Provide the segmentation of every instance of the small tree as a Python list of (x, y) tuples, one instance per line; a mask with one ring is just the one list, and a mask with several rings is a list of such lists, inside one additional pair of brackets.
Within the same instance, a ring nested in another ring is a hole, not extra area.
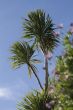
[[(36, 49), (38, 49), (42, 50), (40, 52), (42, 51), (43, 54), (45, 59), (45, 68), (44, 66), (45, 74), (45, 92), (47, 92), (48, 86), (48, 79), (49, 75), (48, 70), (48, 59), (52, 58), (51, 57), (51, 52), (53, 52), (53, 49), (58, 45), (59, 41), (59, 34), (55, 32), (55, 29), (58, 29), (54, 27), (54, 25), (51, 18), (50, 19), (49, 15), (46, 16), (45, 12), (41, 10), (37, 10), (37, 11), (30, 12), (28, 15), (28, 18), (24, 20), (23, 27), (24, 32), (23, 36), (25, 39), (29, 39), (27, 40), (26, 41), (31, 44), (30, 45), (33, 45), (33, 48), (35, 48), (35, 51), (34, 52), (38, 50)], [(14, 44), (12, 47), (12, 56), (13, 54), (12, 58), (11, 58), (14, 63), (12, 64), (17, 67), (18, 66), (20, 66), (25, 63), (29, 66), (27, 67), (30, 67), (34, 74), (37, 73), (33, 70), (35, 69), (34, 64), (32, 67), (30, 63), (28, 63), (30, 59), (29, 60), (29, 56), (26, 62), (24, 62), (25, 60), (23, 59), (27, 58), (27, 54), (25, 54), (25, 52), (26, 50), (29, 55), (31, 53), (29, 53), (30, 51), (27, 47), (27, 51), (24, 47), (25, 46), (26, 48), (25, 43), (25, 42), (21, 44), (21, 43)], [(37, 76), (37, 74), (35, 75), (39, 83), (41, 88), (43, 89), (42, 85), (38, 79)], [(31, 43), (29, 42), (27, 41), (29, 40), (33, 40), (32, 41)], [(34, 62), (35, 62), (39, 60), (35, 60)]]
[[(27, 43), (23, 42), (19, 43), (21, 42), (16, 42), (11, 48), (11, 50), (12, 54), (11, 59), (13, 62), (13, 67), (15, 68), (19, 67), (24, 64), (26, 63), (28, 66), (28, 70), (33, 72), (38, 81), (41, 88), (42, 89), (43, 89), (42, 84), (41, 84), (37, 74), (35, 70), (36, 70), (36, 67), (32, 64), (35, 62), (40, 62), (38, 61), (40, 60), (36, 59), (31, 60), (31, 58), (34, 53), (34, 52), (38, 52), (37, 49), (40, 49), (42, 52), (44, 56), (45, 62), (45, 68), (44, 66), (45, 74), (45, 92), (47, 92), (48, 88), (48, 79), (49, 75), (48, 70), (48, 61), (52, 56), (53, 49), (58, 45), (59, 41), (59, 33), (58, 33), (54, 30), (59, 29), (60, 29), (64, 26), (61, 25), (57, 27), (56, 28), (52, 21), (52, 20), (48, 14), (47, 16), (45, 12), (41, 10), (37, 10), (37, 11), (30, 12), (28, 15), (28, 18), (24, 20), (23, 27), (23, 37), (26, 42), (27, 40)], [(32, 42), (28, 42), (29, 39)], [(32, 55), (31, 53), (32, 51)]]
[(59, 38), (57, 34), (55, 32), (55, 28), (53, 23), (52, 20), (49, 15), (46, 15), (44, 11), (40, 10), (36, 10), (38, 11), (31, 12), (28, 14), (28, 18), (26, 19), (25, 20), (23, 26), (24, 32), (24, 36), (22, 37), (33, 40), (34, 45), (38, 48), (40, 48), (43, 53), (45, 60), (45, 91), (47, 91), (48, 87), (48, 79), (49, 75), (48, 70), (48, 61), (50, 52), (53, 52), (53, 50), (57, 45), (59, 42)]
[(41, 62), (40, 61), (34, 58), (36, 57), (34, 56), (35, 50), (33, 49), (33, 45), (31, 46), (26, 42), (17, 42), (11, 47), (11, 51), (13, 55), (11, 57), (12, 62), (13, 60), (12, 65), (13, 68), (18, 68), (25, 64), (27, 64), (28, 68), (29, 75), (31, 76), (31, 73), (35, 73), (34, 74), (42, 90), (43, 88), (38, 76), (37, 75), (37, 69), (34, 64), (37, 63)]

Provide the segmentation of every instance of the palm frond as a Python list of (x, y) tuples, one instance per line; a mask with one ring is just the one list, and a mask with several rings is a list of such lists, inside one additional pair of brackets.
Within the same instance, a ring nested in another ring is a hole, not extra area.
[(12, 61), (12, 64), (14, 68), (17, 68), (24, 64), (28, 64), (35, 51), (33, 49), (31, 45), (31, 47), (25, 42), (16, 42), (11, 48), (11, 50), (12, 56), (10, 57)]
[(24, 64), (27, 64), (28, 68), (29, 76), (30, 74), (30, 77), (32, 72), (35, 76), (41, 88), (43, 89), (42, 85), (38, 77), (37, 73), (37, 69), (34, 64), (37, 60), (39, 63), (39, 60), (35, 59), (33, 59), (33, 55), (35, 51), (33, 48), (33, 44), (31, 47), (27, 42), (17, 42), (11, 47), (11, 51), (12, 55), (10, 58), (12, 61), (12, 65), (14, 69), (15, 67), (15, 69), (20, 67)]
[(53, 34), (55, 30), (54, 29), (54, 25), (52, 21), (52, 20), (48, 14), (47, 16), (43, 10), (38, 10), (36, 11), (31, 12), (28, 14), (28, 18), (26, 19), (25, 20), (23, 24), (23, 28), (25, 33), (24, 38), (30, 39), (29, 38), (31, 39), (34, 38), (33, 40), (40, 44), (39, 46), (40, 46), (42, 50), (46, 49), (53, 50), (54, 47), (57, 46), (58, 42), (59, 44), (59, 37), (54, 35), (55, 34)]
[(31, 62), (35, 64), (41, 63), (41, 61), (37, 59), (31, 59)]
[(34, 93), (28, 94), (27, 96), (22, 99), (22, 100), (18, 105), (18, 110), (51, 110), (46, 107), (46, 103), (50, 104), (48, 103), (53, 99), (51, 97), (47, 95), (47, 96), (43, 93), (41, 93), (37, 91)]
[(28, 70), (29, 76), (30, 78), (33, 72), (32, 69), (28, 66)]

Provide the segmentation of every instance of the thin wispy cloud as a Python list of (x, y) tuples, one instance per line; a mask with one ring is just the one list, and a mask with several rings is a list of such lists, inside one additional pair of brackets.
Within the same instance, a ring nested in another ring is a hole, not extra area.
[(17, 81), (18, 83), (15, 82), (11, 85), (6, 86), (8, 87), (4, 86), (2, 87), (1, 85), (0, 89), (0, 100), (18, 100), (22, 94), (22, 96), (25, 94), (29, 91), (29, 87), (28, 84), (26, 84), (23, 80), (19, 80)]
[(12, 97), (12, 93), (10, 89), (8, 88), (0, 88), (0, 98), (7, 99), (13, 98)]

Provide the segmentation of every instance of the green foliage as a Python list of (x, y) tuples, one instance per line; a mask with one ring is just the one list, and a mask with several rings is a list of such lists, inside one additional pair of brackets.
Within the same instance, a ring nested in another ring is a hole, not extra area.
[[(36, 67), (34, 65), (35, 63), (39, 63), (41, 61), (39, 60), (34, 58), (34, 54), (35, 50), (33, 48), (33, 44), (31, 47), (28, 43), (24, 42), (17, 42), (11, 47), (11, 51), (12, 55), (11, 57), (12, 63), (13, 68), (18, 68), (25, 64), (27, 64), (29, 73), (31, 76), (32, 71), (33, 72), (31, 68), (32, 67), (35, 72), (37, 71)], [(31, 65), (31, 66), (30, 67), (30, 65)]]
[(70, 38), (71, 34), (69, 32), (64, 39), (64, 47), (65, 51), (64, 55), (63, 55), (59, 57), (58, 57), (57, 62), (57, 66), (56, 67), (58, 72), (59, 70), (60, 74), (62, 71), (62, 73), (66, 72), (73, 73), (73, 47), (71, 43)]
[(40, 63), (40, 60), (33, 58), (35, 57), (34, 54), (35, 50), (33, 49), (33, 45), (31, 46), (26, 42), (17, 42), (11, 47), (12, 57), (11, 55), (12, 64), (13, 68), (18, 68), (22, 66), (23, 64), (27, 64), (29, 74), (31, 77), (32, 72), (34, 74), (41, 88), (42, 89), (43, 89), (42, 85), (37, 74), (37, 69), (35, 65), (35, 63)]
[(65, 61), (65, 59), (64, 61), (62, 56), (60, 56), (57, 58), (56, 71), (63, 74), (65, 72), (67, 68)]
[(67, 78), (67, 75), (62, 75), (64, 76), (61, 75), (59, 80), (57, 85), (57, 82), (56, 84), (56, 88), (55, 89), (54, 96), (55, 96), (57, 100), (57, 104), (55, 105), (55, 109), (53, 110), (59, 110), (59, 108), (62, 110), (72, 110), (73, 106), (73, 82), (72, 84), (73, 80), (73, 76), (68, 76)]
[[(38, 50), (39, 47), (42, 51), (44, 55), (44, 57), (47, 57), (45, 55), (49, 53), (47, 52), (50, 51), (52, 52), (54, 48), (58, 45), (59, 41), (59, 35), (58, 37), (55, 33), (55, 28), (53, 23), (52, 20), (48, 14), (47, 16), (43, 10), (35, 10), (37, 11), (30, 12), (28, 15), (27, 19), (25, 19), (23, 24), (24, 34), (23, 36), (26, 40), (27, 39), (33, 40), (32, 41), (34, 45)], [(45, 76), (45, 92), (48, 88), (48, 76), (49, 76), (48, 74), (48, 58), (45, 58), (45, 61), (46, 62), (47, 62), (46, 64), (45, 62), (45, 73), (46, 73)]]
[[(13, 68), (18, 68), (25, 64), (27, 64), (29, 73), (31, 76), (32, 71), (34, 73), (39, 83), (40, 83), (39, 80), (37, 75), (36, 72), (37, 69), (34, 64), (37, 63), (41, 62), (37, 59), (33, 58), (33, 54), (34, 54), (37, 47), (37, 49), (39, 48), (41, 49), (44, 55), (44, 57), (46, 57), (45, 55), (48, 54), (48, 49), (49, 51), (53, 51), (53, 49), (58, 45), (59, 41), (59, 36), (56, 35), (55, 32), (54, 24), (53, 24), (52, 20), (48, 14), (47, 16), (43, 10), (35, 10), (37, 11), (30, 12), (28, 15), (27, 19), (24, 20), (23, 27), (23, 38), (26, 38), (23, 40), (27, 41), (27, 42), (17, 42), (12, 46), (11, 50), (12, 56), (11, 55), (12, 64)], [(45, 74), (46, 72), (45, 77), (46, 77), (45, 80), (45, 87), (47, 90), (48, 86), (48, 73), (47, 69), (48, 71), (48, 58), (46, 58), (47, 60), (45, 60), (45, 62), (47, 61), (47, 63), (45, 63)], [(27, 39), (29, 39), (32, 41), (30, 42), (29, 43)], [(36, 47), (35, 50), (32, 48)], [(40, 84), (41, 88), (42, 88), (41, 84)]]
[[(64, 39), (64, 43), (63, 44), (65, 52), (65, 53), (57, 58), (56, 69), (55, 76), (54, 80), (49, 79), (49, 85), (48, 82), (48, 60), (45, 56), (47, 63), (45, 63), (45, 69), (44, 69), (46, 74), (45, 75), (45, 88), (47, 87), (47, 89), (45, 89), (47, 92), (38, 92), (32, 93), (23, 98), (21, 102), (18, 105), (18, 110), (72, 110), (73, 108), (73, 45), (70, 40), (71, 33), (69, 32), (68, 32)], [(55, 32), (54, 24), (53, 24), (52, 20), (48, 14), (47, 16), (43, 10), (38, 10), (36, 11), (31, 12), (28, 14), (28, 18), (24, 20), (23, 26), (24, 32), (23, 38), (24, 38), (28, 41), (29, 38), (31, 41), (32, 42), (17, 42), (11, 47), (11, 51), (12, 55), (11, 57), (13, 68), (18, 68), (25, 64), (27, 64), (29, 73), (31, 77), (31, 73), (33, 72), (37, 79), (41, 88), (43, 89), (43, 88), (38, 77), (36, 73), (37, 72), (37, 68), (35, 67), (35, 63), (40, 63), (40, 60), (36, 59), (34, 55), (35, 51), (34, 47), (40, 48), (46, 57), (48, 50), (52, 52), (54, 48), (58, 45), (59, 41), (59, 36), (56, 35)], [(58, 76), (58, 80), (57, 78)]]
[[(57, 98), (58, 98), (58, 102), (59, 102), (55, 108), (55, 110), (59, 110), (59, 106), (61, 110), (72, 110), (73, 108), (73, 48), (70, 40), (71, 34), (69, 33), (68, 32), (64, 39), (64, 46), (65, 52), (62, 56), (58, 57), (57, 61), (56, 70), (57, 71), (59, 72), (59, 80), (57, 86), (58, 84), (60, 88), (58, 92), (57, 90), (56, 93), (58, 93)], [(56, 88), (58, 91), (57, 87), (56, 85)]]
[(57, 47), (57, 45), (59, 42), (59, 37), (54, 35), (54, 25), (52, 21), (52, 20), (49, 15), (46, 16), (45, 12), (41, 10), (37, 10), (37, 11), (30, 12), (28, 15), (28, 16), (27, 20), (26, 18), (23, 25), (24, 33), (26, 33), (22, 36), (25, 36), (23, 37), (29, 39), (33, 39), (35, 43), (35, 45), (38, 45), (39, 43), (39, 45), (43, 51), (44, 53), (45, 49), (53, 51), (52, 50), (56, 45)]
[[(49, 95), (45, 95), (44, 93), (37, 92), (37, 91), (34, 93), (32, 93), (23, 98), (22, 100), (18, 105), (18, 110), (49, 110), (51, 109), (47, 107), (46, 104), (50, 104), (51, 101), (52, 103), (52, 99)], [(53, 106), (52, 104), (51, 107)]]

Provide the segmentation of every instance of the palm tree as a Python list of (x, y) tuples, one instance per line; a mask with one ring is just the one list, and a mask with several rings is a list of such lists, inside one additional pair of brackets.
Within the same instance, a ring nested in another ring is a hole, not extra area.
[(17, 42), (14, 44), (13, 45), (11, 48), (12, 57), (11, 55), (12, 64), (13, 68), (18, 68), (25, 64), (27, 64), (30, 76), (32, 72), (35, 76), (41, 88), (42, 89), (43, 89), (42, 85), (36, 72), (37, 72), (37, 69), (34, 64), (37, 63), (41, 62), (40, 61), (34, 58), (34, 54), (35, 50), (33, 48), (33, 44), (31, 47), (28, 43), (24, 42)]
[(48, 51), (53, 52), (53, 50), (57, 45), (59, 42), (59, 38), (57, 35), (56, 37), (54, 25), (52, 22), (52, 20), (49, 15), (46, 16), (45, 12), (41, 10), (37, 10), (37, 11), (30, 12), (28, 15), (28, 18), (24, 20), (23, 26), (24, 32), (24, 36), (23, 36), (24, 38), (33, 40), (34, 43), (36, 47), (40, 48), (42, 51), (44, 55), (45, 59), (45, 92), (48, 88), (48, 79), (49, 75), (48, 70), (48, 58), (46, 57), (48, 53)]
[(55, 105), (55, 103), (53, 103), (53, 99), (49, 96), (47, 95), (46, 97), (45, 93), (41, 93), (37, 91), (34, 93), (28, 94), (27, 96), (23, 98), (21, 102), (19, 103), (17, 107), (18, 109), (19, 110), (53, 110), (53, 109)]

